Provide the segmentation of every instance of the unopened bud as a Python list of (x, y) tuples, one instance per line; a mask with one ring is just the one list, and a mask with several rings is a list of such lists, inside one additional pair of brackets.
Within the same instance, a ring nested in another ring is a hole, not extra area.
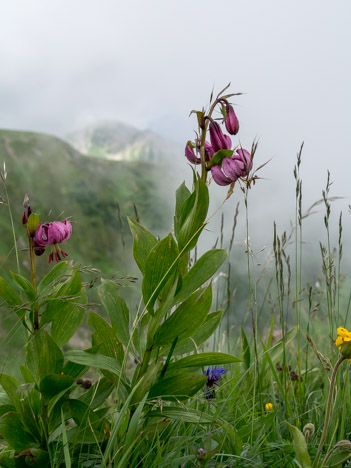
[(225, 125), (227, 130), (229, 134), (234, 135), (238, 134), (239, 128), (239, 122), (237, 117), (232, 106), (228, 103), (226, 107), (226, 112)]
[(25, 208), (22, 218), (22, 224), (25, 225), (27, 224), (29, 216), (32, 214), (32, 211), (29, 205), (28, 204)]
[(312, 436), (314, 434), (315, 428), (314, 424), (312, 423), (307, 423), (303, 428), (303, 433), (307, 438)]
[(201, 448), (200, 447), (197, 451), (197, 456), (198, 460), (205, 460), (207, 455), (207, 451), (205, 449)]

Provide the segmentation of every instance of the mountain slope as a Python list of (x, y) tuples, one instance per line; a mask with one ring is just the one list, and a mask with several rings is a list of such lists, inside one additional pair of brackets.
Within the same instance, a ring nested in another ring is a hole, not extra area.
[(148, 130), (142, 131), (130, 126), (114, 121), (104, 121), (94, 125), (90, 126), (80, 131), (70, 134), (67, 138), (72, 145), (79, 151), (86, 155), (118, 161), (141, 161), (156, 162), (169, 161), (180, 158), (183, 153), (183, 149), (177, 145)]
[[(16, 232), (21, 249), (26, 249), (24, 231), (21, 223), (23, 195), (28, 192), (32, 209), (39, 213), (42, 221), (52, 221), (70, 216), (74, 228), (72, 237), (65, 246), (70, 258), (79, 262), (83, 265), (92, 265), (107, 272), (126, 271), (126, 262), (130, 263), (129, 250), (126, 258), (121, 241), (121, 229), (117, 214), (116, 201), (120, 204), (123, 221), (124, 235), (130, 240), (129, 229), (126, 222), (126, 215), (134, 217), (134, 202), (137, 207), (142, 222), (150, 229), (157, 234), (163, 235), (170, 229), (172, 221), (173, 192), (168, 188), (175, 186), (167, 164), (139, 162), (113, 161), (86, 157), (64, 141), (52, 136), (34, 133), (5, 130), (0, 130), (0, 168), (5, 159), (8, 176), (6, 182), (14, 218)], [(0, 274), (9, 268), (14, 269), (14, 260), (13, 243), (9, 220), (9, 214), (5, 205), (0, 205)], [(27, 252), (21, 252), (21, 265), (28, 269)], [(38, 262), (39, 268), (46, 270), (47, 253), (45, 259)], [(4, 196), (4, 188), (0, 186), (0, 195)]]

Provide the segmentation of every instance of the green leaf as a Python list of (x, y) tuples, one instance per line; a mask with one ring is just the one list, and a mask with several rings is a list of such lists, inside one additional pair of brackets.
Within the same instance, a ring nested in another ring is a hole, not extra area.
[(112, 392), (115, 388), (115, 385), (105, 378), (102, 378), (95, 383), (90, 389), (80, 396), (79, 400), (88, 405), (93, 410), (105, 403), (108, 397)]
[(75, 379), (77, 379), (83, 375), (88, 370), (88, 366), (83, 365), (74, 363), (70, 361), (66, 361), (64, 364), (62, 371), (63, 374), (72, 376)]
[(42, 279), (38, 286), (38, 291), (39, 295), (43, 296), (47, 294), (58, 284), (63, 281), (67, 279), (68, 275), (72, 274), (72, 266), (70, 262), (65, 261), (61, 261), (53, 267), (49, 273)]
[[(121, 367), (116, 360), (110, 357), (99, 354), (92, 354), (85, 351), (74, 350), (68, 351), (65, 355), (66, 359), (73, 362), (95, 368), (108, 371), (120, 377), (121, 373)], [(125, 384), (127, 382), (121, 377), (121, 382)]]
[(198, 290), (179, 306), (169, 318), (163, 322), (155, 336), (156, 344), (160, 346), (171, 344), (176, 337), (181, 341), (193, 335), (200, 327), (204, 322), (212, 304), (212, 288), (210, 284), (208, 287)]
[(131, 401), (131, 405), (133, 405), (140, 402), (148, 391), (149, 391), (151, 387), (154, 383), (156, 379), (158, 373), (163, 363), (158, 363), (149, 367), (147, 371), (139, 381), (138, 379), (138, 384), (137, 389), (134, 393), (133, 397)]
[(241, 362), (241, 359), (237, 358), (234, 356), (228, 354), (217, 352), (210, 352), (206, 353), (195, 354), (190, 356), (188, 356), (171, 363), (169, 366), (170, 371), (172, 369), (192, 367), (200, 367), (204, 366), (231, 363)]
[(86, 293), (84, 288), (82, 288), (80, 296), (69, 302), (66, 302), (62, 308), (56, 309), (55, 313), (52, 317), (52, 325), (51, 330), (52, 336), (58, 345), (62, 346), (68, 342), (70, 338), (74, 335), (77, 329), (81, 325), (85, 312), (85, 305), (87, 301)]
[(48, 374), (52, 373), (57, 374), (61, 373), (63, 365), (63, 353), (52, 338), (47, 332), (42, 330), (34, 336), (27, 344), (26, 349), (26, 365), (30, 370), (40, 381)]
[(150, 411), (146, 415), (147, 418), (152, 417), (167, 418), (184, 422), (192, 423), (197, 424), (209, 424), (214, 422), (214, 417), (203, 412), (193, 409), (188, 409), (172, 406), (163, 406), (161, 410)]
[(20, 383), (15, 377), (3, 373), (1, 374), (0, 375), (0, 384), (13, 403), (14, 401), (16, 391)]
[(134, 220), (128, 216), (128, 221), (133, 237), (133, 254), (136, 262), (140, 270), (144, 275), (145, 271), (146, 265), (146, 260), (150, 252), (154, 247), (157, 243), (156, 237), (146, 229)]
[(40, 381), (39, 389), (43, 396), (46, 402), (49, 402), (51, 398), (62, 392), (62, 391), (71, 387), (74, 382), (74, 378), (72, 376), (60, 374), (48, 374)]
[(99, 350), (100, 353), (106, 355), (115, 359), (121, 363), (123, 362), (124, 354), (123, 349), (121, 345), (118, 341), (116, 336), (111, 326), (101, 317), (94, 312), (90, 311), (87, 323), (95, 329), (92, 339), (92, 345), (95, 346), (100, 345)]
[(38, 445), (34, 438), (25, 430), (21, 421), (18, 413), (14, 412), (9, 412), (0, 417), (0, 432), (2, 436), (14, 450), (21, 451), (33, 447), (37, 447)]
[(21, 319), (24, 317), (25, 311), (16, 307), (22, 305), (22, 302), (20, 298), (12, 287), (8, 283), (4, 278), (0, 277), (0, 298), (5, 301), (7, 305), (11, 308), (15, 308), (14, 309), (16, 313)]
[(84, 404), (82, 401), (75, 399), (69, 399), (69, 407), (71, 415), (74, 420), (81, 430), (79, 432), (79, 436), (75, 439), (78, 443), (78, 440), (83, 442), (86, 437), (90, 438), (89, 435), (93, 435), (97, 441), (102, 441), (105, 437), (104, 433), (105, 425), (105, 421), (100, 419), (100, 417), (91, 410), (88, 405)]
[(119, 294), (117, 285), (111, 281), (102, 279), (102, 283), (98, 289), (100, 299), (108, 314), (110, 319), (113, 330), (120, 342), (126, 346), (128, 346), (130, 340), (129, 323), (129, 311), (127, 306)]
[(183, 182), (176, 191), (176, 204), (175, 208), (174, 227), (174, 232), (177, 239), (178, 239), (179, 229), (180, 231), (180, 225), (179, 225), (181, 213), (181, 208), (185, 201), (190, 197), (191, 193), (187, 187), (186, 188), (185, 182)]
[(180, 223), (180, 229), (178, 239), (179, 251), (184, 252), (191, 250), (195, 246), (204, 226), (204, 223), (207, 215), (209, 204), (209, 197), (207, 185), (199, 178), (195, 181), (195, 190), (191, 196), (184, 202), (182, 209)]
[(345, 466), (343, 465), (347, 460), (351, 459), (351, 452), (348, 450), (342, 450), (332, 453), (325, 465), (322, 466), (328, 467), (332, 467)]
[(193, 395), (205, 385), (207, 378), (201, 374), (181, 371), (169, 378), (164, 378), (153, 386), (150, 390), (148, 399), (161, 398), (165, 400), (186, 399)]
[(39, 441), (41, 437), (41, 432), (39, 424), (39, 417), (41, 410), (41, 405), (40, 396), (38, 392), (35, 388), (35, 384), (33, 383), (21, 384), (17, 389), (15, 397), (15, 404), (16, 410), (20, 416), (25, 429), (33, 436)]
[[(220, 323), (223, 314), (223, 310), (214, 312), (207, 315), (206, 320), (196, 332), (189, 338), (176, 345), (173, 355), (175, 356), (177, 355), (184, 354), (196, 351), (198, 347), (210, 337), (218, 327)], [(160, 351), (161, 356), (168, 355), (168, 353), (171, 348), (167, 346)]]
[(249, 369), (250, 365), (250, 349), (248, 341), (244, 330), (242, 326), (241, 327), (241, 349), (244, 362), (244, 365), (246, 369)]
[(302, 468), (310, 468), (312, 467), (306, 443), (305, 438), (301, 431), (296, 427), (287, 423), (291, 433), (293, 440), (293, 445), (297, 461), (298, 461)]
[(151, 251), (146, 260), (145, 274), (142, 285), (143, 298), (148, 311), (152, 314), (154, 304), (158, 296), (170, 277), (176, 273), (178, 261), (178, 249), (171, 233), (169, 235), (159, 242), (157, 244)]
[(21, 365), (20, 367), (19, 365), (20, 371), (21, 373), (25, 383), (30, 383), (35, 382), (35, 378), (31, 371), (26, 367)]
[[(130, 421), (124, 444), (124, 453), (125, 458), (127, 454), (126, 452), (132, 448), (135, 442), (138, 435), (137, 433), (138, 431), (139, 425), (142, 419), (142, 413), (146, 400), (147, 394), (139, 404), (135, 410), (133, 415)], [(120, 466), (123, 466), (122, 462)]]
[(207, 252), (201, 256), (189, 271), (182, 279), (182, 287), (174, 299), (174, 303), (180, 302), (185, 299), (197, 289), (210, 279), (227, 258), (227, 252), (223, 249), (215, 249)]
[[(0, 416), (1, 416), (6, 413), (13, 411), (14, 413), (16, 410), (16, 408), (11, 404), (0, 404)], [(0, 465), (1, 467), (1, 463)]]
[(10, 272), (13, 279), (16, 284), (23, 290), (26, 295), (27, 299), (31, 302), (34, 302), (36, 299), (36, 295), (32, 285), (26, 278), (13, 272)]
[(80, 295), (82, 287), (80, 275), (79, 267), (76, 267), (74, 272), (70, 279), (61, 286), (58, 290), (54, 297), (64, 297), (69, 298)]
[(209, 169), (215, 165), (221, 166), (222, 162), (224, 158), (227, 158), (232, 156), (234, 152), (233, 150), (227, 150), (221, 149), (214, 154), (210, 161), (208, 161), (207, 165), (208, 169)]

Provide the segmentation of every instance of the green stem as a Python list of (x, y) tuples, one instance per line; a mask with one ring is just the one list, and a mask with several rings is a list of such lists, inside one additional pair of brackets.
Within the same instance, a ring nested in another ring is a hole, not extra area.
[(20, 270), (19, 259), (17, 243), (16, 236), (13, 219), (9, 196), (8, 197), (7, 187), (4, 179), (3, 178), (4, 191), (5, 189), (6, 200), (8, 208), (10, 219), (12, 232), (13, 236), (15, 253), (16, 257), (17, 271), (18, 274), (20, 274)]
[(316, 457), (313, 464), (313, 468), (317, 468), (318, 464), (321, 454), (323, 446), (327, 433), (330, 420), (331, 410), (332, 406), (333, 394), (336, 380), (336, 376), (338, 369), (341, 364), (346, 358), (341, 356), (334, 367), (331, 379), (328, 398), (325, 416), (324, 425), (320, 441)]
[(35, 331), (39, 330), (39, 305), (38, 301), (37, 284), (36, 275), (35, 258), (33, 242), (33, 237), (29, 236), (29, 247), (30, 255), (31, 273), (32, 285), (35, 292), (36, 299), (35, 299), (33, 315), (33, 327)]

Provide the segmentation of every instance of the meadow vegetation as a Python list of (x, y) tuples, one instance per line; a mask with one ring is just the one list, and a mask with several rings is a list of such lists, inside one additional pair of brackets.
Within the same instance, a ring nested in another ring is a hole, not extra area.
[[(337, 226), (331, 225), (330, 175), (318, 205), (324, 206), (325, 244), (321, 243), (321, 280), (317, 284), (304, 276), (304, 249), (303, 226), (307, 213), (303, 209), (300, 170), (303, 148), (298, 152), (294, 175), (296, 183), (295, 223), (291, 232), (279, 233), (279, 225), (272, 228), (271, 268), (264, 269), (264, 278), (252, 275), (253, 255), (249, 240), (251, 225), (249, 221), (250, 193), (259, 182), (261, 164), (255, 142), (249, 151), (233, 145), (232, 138), (239, 133), (239, 123), (226, 88), (215, 97), (211, 95), (209, 108), (193, 112), (198, 122), (197, 139), (186, 144), (185, 155), (192, 165), (193, 181), (191, 190), (183, 183), (177, 188), (172, 232), (159, 238), (141, 224), (137, 212), (128, 221), (133, 243), (133, 255), (142, 279), (137, 307), (128, 307), (124, 289), (137, 287), (127, 275), (122, 281), (103, 269), (106, 259), (98, 265), (103, 273), (98, 275), (80, 259), (71, 258), (70, 244), (74, 239), (75, 226), (68, 220), (50, 222), (37, 212), (36, 204), (25, 198), (21, 218), (13, 214), (7, 188), (10, 179), (4, 166), (0, 173), (3, 187), (2, 201), (7, 210), (13, 249), (14, 271), (0, 276), (1, 314), (10, 318), (12, 324), (3, 345), (12, 333), (22, 330), (23, 353), (18, 355), (18, 366), (0, 374), (0, 466), (7, 467), (279, 467), (344, 467), (351, 461), (350, 423), (351, 405), (348, 360), (351, 356), (351, 333), (347, 329), (351, 295), (347, 289), (342, 267), (343, 249), (342, 215)], [(223, 204), (234, 197), (243, 198), (246, 233), (247, 276), (245, 282), (235, 283), (236, 265), (231, 261), (238, 213), (234, 213), (233, 225), (227, 247), (223, 232), (223, 218), (218, 244), (198, 255), (197, 246), (200, 237), (222, 206), (209, 214), (210, 189), (215, 183), (223, 187)], [(87, 209), (93, 221), (106, 227), (105, 237), (92, 239), (88, 228), (85, 236), (90, 250), (96, 242), (113, 242), (108, 226), (111, 221), (113, 196), (109, 191), (112, 175), (106, 183), (106, 206), (95, 207), (67, 191), (54, 207), (56, 211), (67, 201), (66, 209)], [(89, 171), (86, 192), (97, 182), (91, 160), (85, 169), (77, 166), (68, 176), (73, 189), (80, 170)], [(86, 319), (89, 345), (81, 349), (74, 340)], [(30, 270), (28, 277), (21, 275), (21, 257), (26, 255)], [(40, 263), (48, 260), (55, 265), (45, 274), (41, 274)], [(17, 230), (20, 223), (23, 230), (26, 248), (19, 244)], [(43, 162), (42, 180), (51, 165)], [(331, 240), (336, 231), (338, 240), (335, 249)], [(5, 255), (6, 247), (1, 245), (1, 254)]]

